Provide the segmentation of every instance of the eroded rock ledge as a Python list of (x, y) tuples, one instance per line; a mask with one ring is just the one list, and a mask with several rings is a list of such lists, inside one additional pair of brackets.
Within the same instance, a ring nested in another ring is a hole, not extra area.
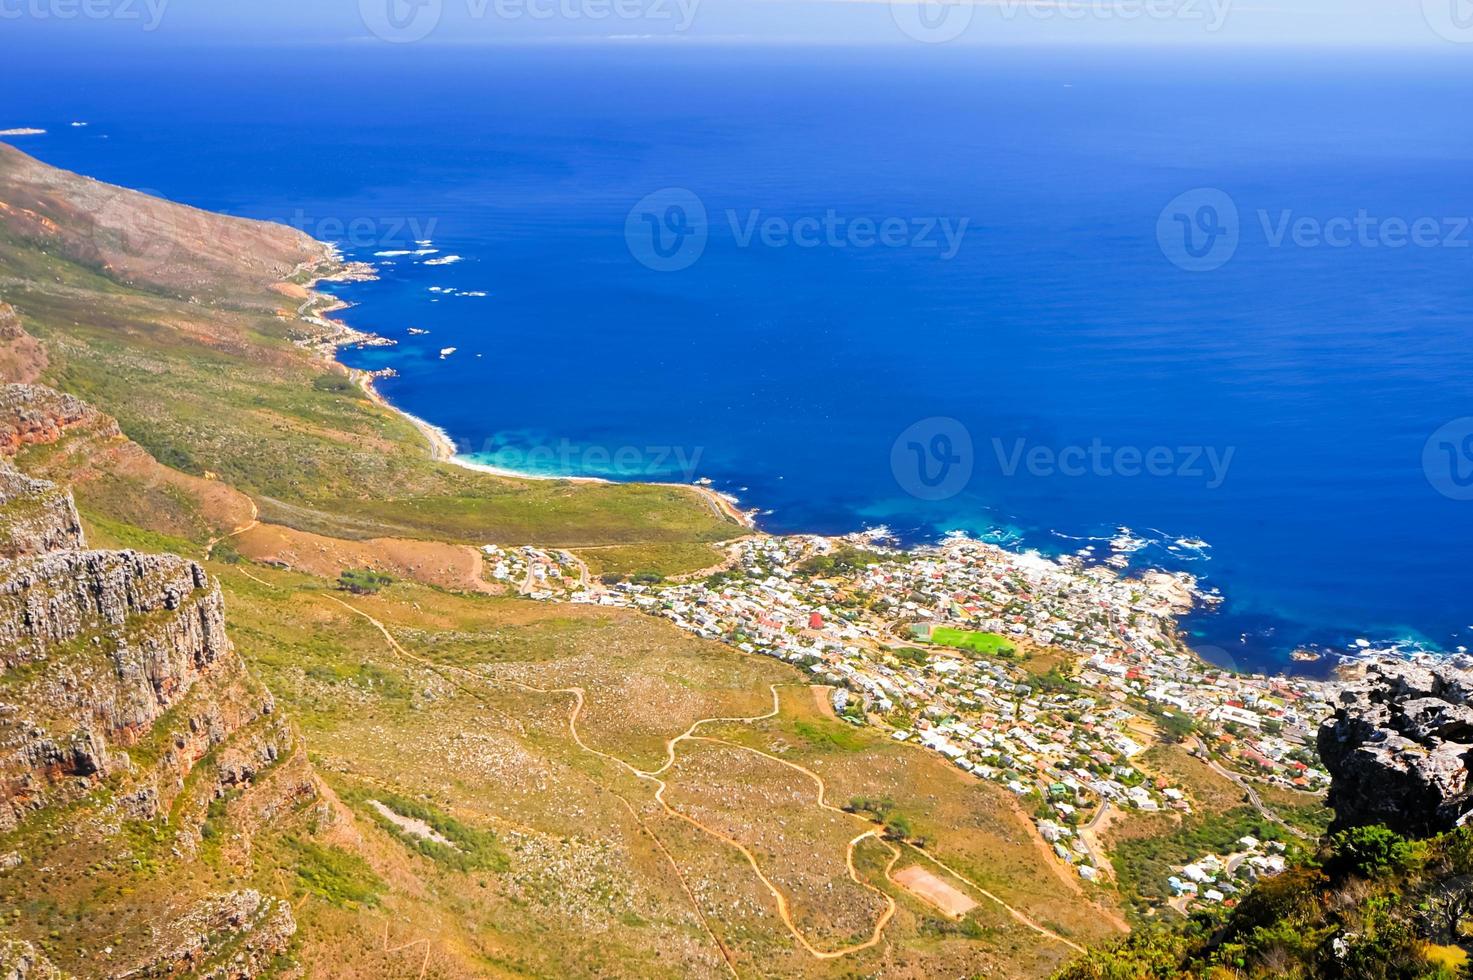
[(90, 427), (101, 430), (103, 435), (116, 436), (121, 434), (116, 421), (96, 410), (80, 399), (42, 385), (32, 384), (0, 383), (0, 456), (13, 456), (26, 446), (51, 444), (58, 441), (67, 430), (80, 427)]
[(0, 560), (40, 555), (57, 550), (80, 548), (84, 545), (80, 519), (71, 493), (45, 481), (31, 479), (0, 460)]
[(1473, 661), (1461, 657), (1444, 663), (1375, 663), (1367, 666), (1363, 678), (1345, 687), (1336, 714), (1322, 724), (1318, 736), (1319, 753), (1334, 779), (1329, 800), (1337, 815), (1333, 830), (1380, 822), (1408, 836), (1425, 837), (1462, 825), (1473, 811), (1469, 766), (1473, 761), (1473, 708), (1468, 703), (1473, 690)]

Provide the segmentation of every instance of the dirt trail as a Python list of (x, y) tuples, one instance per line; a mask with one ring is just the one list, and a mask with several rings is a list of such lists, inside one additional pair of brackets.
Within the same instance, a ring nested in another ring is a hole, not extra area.
[[(888, 881), (904, 851), (880, 835), (880, 828), (867, 818), (848, 812), (827, 802), (827, 785), (819, 774), (795, 763), (751, 747), (695, 734), (703, 725), (719, 723), (749, 724), (775, 717), (781, 709), (777, 684), (769, 685), (773, 700), (773, 709), (761, 715), (740, 717), (722, 716), (700, 719), (666, 742), (666, 760), (657, 770), (642, 770), (623, 759), (587, 745), (578, 730), (578, 720), (586, 704), (584, 689), (577, 687), (546, 689), (509, 679), (504, 682), (527, 693), (570, 696), (573, 702), (567, 720), (570, 737), (581, 750), (610, 762), (656, 787), (654, 799), (666, 814), (687, 823), (741, 853), (774, 900), (780, 920), (799, 945), (815, 959), (834, 959), (869, 949), (883, 941), (883, 932), (898, 909), (893, 897), (861, 878), (854, 861), (855, 848), (871, 837), (892, 852), (884, 872)], [(691, 740), (707, 741), (754, 753), (798, 772), (812, 780), (817, 788), (816, 805), (866, 824), (870, 827), (849, 841), (846, 851), (846, 868), (852, 881), (882, 898), (886, 904), (867, 940), (832, 950), (819, 949), (804, 936), (793, 921), (788, 899), (762, 869), (754, 853), (739, 841), (671, 806), (663, 797), (669, 786), (660, 776), (676, 763), (678, 744)], [(1001, 906), (1013, 919), (1033, 931), (1082, 953), (1084, 948), (1038, 924), (1019, 911), (926, 852), (906, 845), (980, 894)], [(323, 596), (372, 624), (396, 653), (444, 678), (444, 668), (407, 651), (378, 619), (335, 596)], [(727, 949), (711, 928), (671, 853), (624, 799), (638, 823), (670, 861), (697, 913), (730, 970), (737, 973)], [(483, 684), (490, 679), (463, 668), (449, 667), (452, 672), (468, 674)], [(478, 692), (452, 681), (455, 686), (479, 700), (485, 700)]]
[(225, 535), (211, 538), (207, 544), (205, 555), (206, 561), (210, 558), (216, 545), (222, 540), (243, 534), (255, 528), (259, 523), (259, 510), (253, 498), (246, 497), (250, 507), (250, 518), (248, 522), (236, 528)]
[[(1085, 952), (1084, 948), (1039, 924), (992, 893), (964, 876), (935, 857), (907, 842), (906, 845), (949, 874), (999, 906), (1016, 921), (1033, 931), (1050, 939), (1060, 942), (1081, 953)], [(804, 767), (761, 750), (720, 739), (700, 738), (700, 740), (715, 742), (756, 754), (802, 773), (814, 781), (818, 789), (817, 805), (826, 810), (844, 814), (871, 823), (868, 819), (834, 806), (827, 801), (827, 786), (820, 775)], [(892, 859), (891, 869), (895, 863)]]

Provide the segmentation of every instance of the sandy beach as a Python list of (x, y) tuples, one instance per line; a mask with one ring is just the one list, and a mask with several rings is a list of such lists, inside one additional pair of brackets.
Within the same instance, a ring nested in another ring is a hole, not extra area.
[[(521, 472), (477, 462), (459, 455), (454, 442), (443, 429), (392, 404), (374, 386), (375, 377), (367, 372), (348, 368), (355, 382), (374, 403), (407, 419), (421, 432), (429, 445), (431, 458), (437, 461), (504, 478), (522, 480), (547, 480), (577, 483), (611, 483), (615, 481), (597, 477), (577, 476), (559, 476)], [(698, 494), (720, 515), (750, 529), (756, 529), (755, 521), (751, 513), (742, 510), (726, 496), (708, 487), (692, 484), (654, 482), (649, 485), (673, 487)]]

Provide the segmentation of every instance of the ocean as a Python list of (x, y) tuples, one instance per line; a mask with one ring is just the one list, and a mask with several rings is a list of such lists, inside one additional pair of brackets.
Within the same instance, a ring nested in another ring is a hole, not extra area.
[(1302, 669), (1287, 656), (1300, 645), (1413, 644), (1449, 650), (1470, 643), (1473, 523), (1473, 60), (1451, 56), (1232, 52), (755, 47), (634, 44), (507, 48), (357, 47), (110, 54), (85, 65), (24, 51), (0, 64), (0, 125), (48, 130), (13, 142), (45, 161), (215, 211), (285, 221), (381, 267), (379, 281), (333, 287), (352, 307), (342, 318), (399, 343), (341, 354), (352, 367), (396, 370), (379, 388), (395, 404), (444, 428), (473, 460), (536, 473), (704, 481), (755, 509), (765, 530), (836, 533), (883, 525), (909, 543), (960, 530), (1027, 549), (1193, 572), (1226, 600), (1185, 623), (1204, 655), (1248, 669)]

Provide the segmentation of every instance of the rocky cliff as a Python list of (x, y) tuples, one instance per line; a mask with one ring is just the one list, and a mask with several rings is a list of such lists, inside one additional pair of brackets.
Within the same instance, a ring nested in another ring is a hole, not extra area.
[(1473, 761), (1473, 708), (1467, 703), (1473, 691), (1473, 662), (1461, 660), (1432, 663), (1387, 662), (1368, 665), (1363, 677), (1345, 688), (1335, 715), (1323, 723), (1318, 734), (1319, 753), (1334, 778), (1329, 801), (1336, 813), (1336, 829), (1380, 822), (1410, 837), (1426, 837), (1463, 824), (1473, 810), (1473, 789), (1470, 785), (1470, 765)]
[[(0, 559), (11, 559), (42, 554), (62, 549), (83, 547), (81, 523), (71, 494), (49, 483), (27, 477), (0, 460)], [(0, 646), (0, 658), (5, 657), (4, 648)]]
[[(6, 877), (42, 874), (47, 880), (77, 865), (89, 867), (120, 847), (136, 863), (139, 851), (122, 829), (134, 825), (183, 862), (202, 845), (205, 824), (221, 802), (255, 793), (249, 811), (288, 813), (316, 797), (316, 782), (290, 728), (267, 691), (248, 672), (226, 633), (222, 591), (199, 564), (178, 556), (87, 549), (70, 493), (0, 462), (0, 889)], [(164, 904), (129, 945), (107, 948), (114, 966), (99, 975), (251, 977), (286, 953), (296, 926), (287, 903), (252, 890), (203, 895), (176, 885), (159, 896)], [(0, 977), (63, 976), (50, 945), (55, 930), (18, 937), (0, 936)], [(51, 815), (65, 812), (68, 847), (58, 848), (48, 828)], [(255, 819), (235, 830), (246, 841), (263, 826)], [(155, 888), (162, 882), (150, 874), (138, 884)], [(265, 778), (286, 769), (268, 786)]]
[(81, 400), (42, 385), (6, 383), (0, 385), (0, 456), (13, 456), (26, 446), (51, 444), (57, 441), (69, 430), (88, 427), (104, 437), (114, 437), (122, 435), (115, 420), (98, 412)]

